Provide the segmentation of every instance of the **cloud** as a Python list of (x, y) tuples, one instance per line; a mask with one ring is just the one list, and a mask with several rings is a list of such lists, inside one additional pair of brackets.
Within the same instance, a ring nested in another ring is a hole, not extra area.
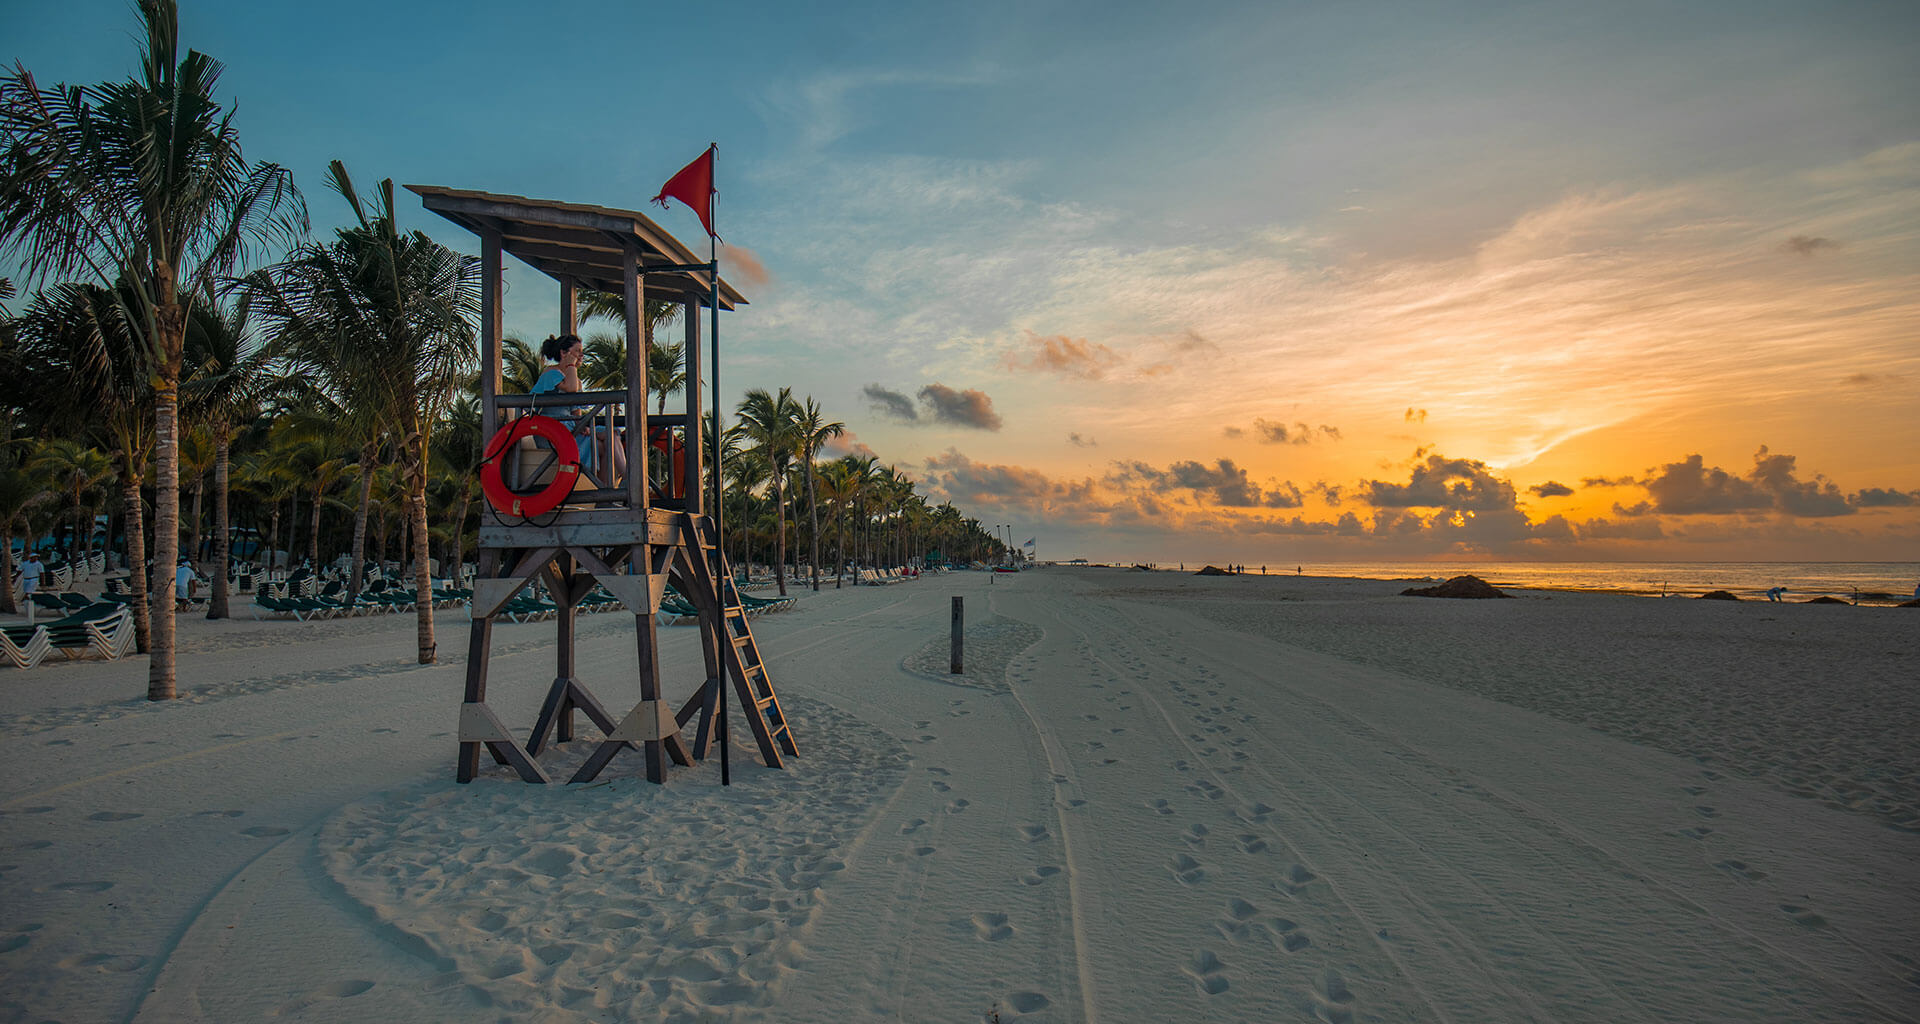
[(1616, 521), (1603, 518), (1596, 518), (1582, 523), (1579, 528), (1579, 536), (1586, 540), (1631, 540), (1648, 541), (1665, 539), (1665, 533), (1659, 520), (1650, 518), (1630, 518), (1623, 521)]
[(1219, 458), (1210, 465), (1194, 460), (1176, 461), (1163, 470), (1138, 460), (1118, 462), (1106, 481), (1127, 490), (1140, 485), (1159, 490), (1181, 489), (1192, 491), (1197, 499), (1204, 499), (1217, 506), (1228, 508), (1297, 508), (1303, 504), (1303, 492), (1291, 482), (1275, 483), (1269, 489), (1252, 482), (1247, 471), (1228, 458)]
[(1840, 382), (1843, 386), (1862, 387), (1877, 387), (1902, 383), (1905, 379), (1903, 375), (1878, 373), (1857, 372), (1843, 377)]
[(1408, 407), (1404, 415), (1404, 422), (1414, 422), (1423, 423), (1427, 420), (1428, 413), (1426, 409), (1417, 409), (1413, 407)]
[(1776, 510), (1791, 516), (1816, 518), (1847, 515), (1855, 511), (1835, 484), (1817, 474), (1812, 481), (1797, 480), (1794, 456), (1773, 454), (1764, 445), (1756, 452), (1754, 469), (1739, 478), (1717, 467), (1708, 468), (1698, 453), (1650, 471), (1642, 482), (1652, 499), (1652, 511), (1669, 515), (1724, 514)]
[(1189, 328), (1170, 344), (1175, 352), (1189, 353), (1218, 353), (1221, 349), (1216, 343), (1210, 340), (1193, 328)]
[(1009, 369), (1027, 369), (1054, 372), (1096, 381), (1122, 361), (1122, 357), (1106, 345), (1063, 335), (1039, 336), (1028, 330), (1029, 350), (1023, 354), (1015, 351), (1008, 351), (1003, 354), (1003, 365)]
[(878, 454), (870, 447), (859, 439), (853, 430), (847, 429), (837, 437), (827, 439), (820, 447), (820, 456), (825, 459), (835, 459), (848, 455), (878, 459)]
[(730, 276), (736, 278), (742, 283), (753, 288), (764, 288), (770, 284), (771, 278), (762, 261), (753, 251), (743, 246), (723, 242), (719, 244), (720, 254), (723, 258), (722, 269), (723, 280)]
[(1238, 438), (1244, 436), (1245, 432), (1242, 428), (1234, 425), (1228, 425), (1223, 428), (1223, 435), (1229, 438)]
[(1479, 511), (1515, 508), (1516, 495), (1511, 484), (1494, 476), (1486, 463), (1468, 459), (1449, 459), (1437, 454), (1430, 454), (1413, 466), (1407, 483), (1400, 484), (1374, 480), (1361, 481), (1360, 488), (1365, 501), (1378, 508), (1439, 508), (1460, 511)]
[(1782, 249), (1809, 258), (1821, 250), (1839, 248), (1841, 244), (1825, 237), (1802, 235), (1795, 235), (1782, 243)]
[(1004, 422), (993, 408), (991, 400), (984, 392), (977, 390), (957, 390), (936, 382), (920, 389), (917, 395), (929, 411), (929, 417), (932, 421), (997, 432)]
[(1639, 483), (1637, 478), (1630, 476), (1622, 476), (1618, 477), (1587, 477), (1582, 479), (1582, 486), (1588, 488), (1604, 488), (1633, 486)]
[(912, 400), (904, 394), (890, 390), (877, 383), (865, 385), (862, 391), (873, 409), (882, 414), (906, 423), (915, 423), (920, 420)]
[(1068, 435), (1068, 442), (1076, 447), (1098, 447), (1097, 440), (1090, 438), (1084, 438), (1077, 432), (1070, 432)]
[[(1338, 428), (1328, 425), (1313, 428), (1302, 422), (1297, 422), (1290, 427), (1283, 423), (1256, 418), (1254, 429), (1263, 443), (1305, 445), (1317, 438), (1339, 440), (1341, 435)], [(1229, 428), (1231, 436), (1240, 436), (1235, 428)]]
[(1849, 500), (1855, 507), (1862, 508), (1889, 507), (1910, 507), (1920, 503), (1920, 492), (1908, 492), (1878, 488), (1868, 488), (1854, 494)]
[(1549, 481), (1543, 484), (1533, 486), (1528, 489), (1538, 498), (1561, 497), (1568, 496), (1575, 493), (1574, 489), (1556, 481)]
[(1795, 479), (1795, 457), (1790, 455), (1773, 455), (1762, 445), (1755, 457), (1755, 467), (1750, 476), (1762, 490), (1773, 495), (1777, 507), (1788, 515), (1804, 517), (1826, 517), (1852, 514), (1854, 510), (1835, 484), (1818, 473), (1810, 482)]

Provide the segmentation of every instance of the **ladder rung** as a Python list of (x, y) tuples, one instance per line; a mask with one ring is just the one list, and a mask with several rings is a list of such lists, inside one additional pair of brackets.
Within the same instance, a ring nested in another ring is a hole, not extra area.
[(769, 694), (768, 696), (761, 698), (757, 698), (755, 702), (756, 708), (763, 709), (769, 705), (775, 703), (776, 699), (773, 695)]

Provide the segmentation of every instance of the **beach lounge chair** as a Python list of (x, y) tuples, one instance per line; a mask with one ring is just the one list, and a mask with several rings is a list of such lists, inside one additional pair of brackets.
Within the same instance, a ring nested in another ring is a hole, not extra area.
[(36, 667), (52, 648), (49, 633), (44, 626), (9, 626), (0, 628), (0, 656), (17, 668), (26, 669)]
[(78, 658), (91, 649), (109, 660), (116, 660), (130, 650), (133, 640), (133, 625), (131, 612), (127, 608), (103, 603), (99, 603), (44, 625), (51, 645), (68, 658)]
[(304, 611), (292, 602), (270, 596), (264, 592), (256, 592), (251, 608), (255, 619), (262, 618), (262, 611), (268, 613), (266, 617), (298, 620), (306, 617)]

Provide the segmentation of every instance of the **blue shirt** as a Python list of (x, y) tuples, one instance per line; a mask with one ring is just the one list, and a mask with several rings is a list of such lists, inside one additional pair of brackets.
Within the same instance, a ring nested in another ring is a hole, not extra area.
[[(580, 428), (577, 417), (578, 409), (574, 410), (577, 416), (571, 417), (561, 414), (561, 410), (550, 410), (550, 414), (575, 433), (580, 452), (580, 463), (583, 468), (590, 469), (594, 468), (594, 451), (589, 438), (582, 436), (585, 432)], [(531, 390), (531, 394), (547, 394), (556, 392), (565, 378), (564, 372), (557, 368), (548, 368), (539, 377)]]

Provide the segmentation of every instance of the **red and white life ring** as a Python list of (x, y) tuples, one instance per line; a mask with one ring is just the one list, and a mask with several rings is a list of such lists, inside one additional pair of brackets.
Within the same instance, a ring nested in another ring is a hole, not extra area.
[[(577, 442), (569, 429), (555, 418), (537, 415), (524, 415), (503, 426), (488, 443), (484, 450), (489, 454), (479, 467), (483, 492), (490, 504), (501, 514), (524, 518), (541, 515), (559, 506), (574, 489), (580, 467), (580, 456)], [(506, 459), (514, 457), (519, 441), (527, 437), (538, 437), (548, 441), (558, 462), (553, 479), (542, 489), (530, 495), (516, 494), (507, 487), (502, 476), (502, 463)]]

